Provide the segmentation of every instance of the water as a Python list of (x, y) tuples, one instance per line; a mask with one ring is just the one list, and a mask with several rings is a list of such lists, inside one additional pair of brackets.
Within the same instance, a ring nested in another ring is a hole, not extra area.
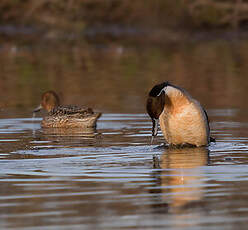
[(0, 159), (0, 203), (1, 229), (163, 229), (167, 227), (174, 229), (226, 229), (245, 228), (248, 211), (247, 204), (248, 142), (247, 123), (233, 121), (237, 116), (237, 111), (231, 111), (228, 121), (222, 122), (223, 115), (228, 112), (224, 110), (210, 110), (209, 114), (215, 119), (211, 122), (212, 133), (218, 140), (208, 148), (165, 149), (160, 145), (163, 141), (161, 132), (150, 146), (151, 130), (151, 122), (146, 114), (104, 114), (98, 123), (98, 130), (90, 137), (78, 134), (69, 133), (48, 133), (40, 128), (40, 118), (28, 118), (0, 119), (0, 138), (1, 144)]
[[(1, 77), (0, 152), (0, 228), (9, 230), (94, 229), (213, 229), (246, 229), (248, 210), (248, 153), (248, 115), (246, 98), (247, 86), (246, 52), (243, 52), (246, 42), (222, 44), (217, 41), (208, 43), (191, 44), (192, 52), (188, 53), (189, 46), (159, 48), (155, 47), (145, 48), (123, 47), (124, 53), (120, 53), (107, 46), (74, 45), (60, 49), (45, 48), (45, 44), (29, 45), (4, 44), (0, 51), (7, 58), (0, 58), (2, 73)], [(163, 139), (161, 131), (151, 144), (151, 121), (145, 112), (145, 99), (147, 92), (154, 83), (169, 79), (173, 82), (186, 88), (207, 108), (210, 120), (211, 134), (217, 140), (207, 148), (163, 149)], [(32, 110), (39, 104), (42, 91), (52, 88), (59, 92), (64, 103), (87, 104), (92, 106), (97, 110), (103, 112), (95, 132), (82, 133), (76, 130), (40, 129), (41, 117), (32, 117)], [(17, 46), (15, 51), (10, 47)], [(164, 75), (169, 73), (168, 78)]]

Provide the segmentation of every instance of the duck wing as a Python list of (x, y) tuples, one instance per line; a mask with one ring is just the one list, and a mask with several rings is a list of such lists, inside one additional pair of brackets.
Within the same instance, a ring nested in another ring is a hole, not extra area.
[(72, 116), (76, 115), (84, 117), (89, 116), (95, 113), (93, 111), (91, 108), (86, 107), (82, 107), (71, 105), (65, 105), (63, 106), (58, 106), (56, 107), (52, 110), (49, 113), (50, 116)]

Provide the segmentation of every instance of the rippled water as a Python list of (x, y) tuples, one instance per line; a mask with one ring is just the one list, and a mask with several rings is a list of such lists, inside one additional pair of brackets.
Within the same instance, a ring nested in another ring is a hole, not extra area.
[[(248, 203), (248, 114), (247, 105), (248, 71), (247, 67), (248, 57), (247, 53), (248, 43), (246, 39), (235, 40), (209, 39), (168, 44), (164, 42), (153, 44), (141, 38), (141, 42), (119, 41), (57, 41), (51, 40), (31, 41), (27, 38), (23, 40), (5, 39), (0, 45), (0, 229), (10, 230), (93, 229), (138, 229), (142, 230), (167, 229), (207, 230), (216, 229), (247, 229)], [(207, 109), (211, 123), (211, 135), (216, 138), (216, 143), (212, 143), (208, 148), (169, 149), (163, 148), (163, 139), (161, 131), (151, 146), (151, 121), (145, 113), (145, 102), (147, 94), (153, 85), (166, 80), (184, 88)], [(55, 90), (59, 95), (63, 104), (87, 105), (102, 113), (96, 132), (82, 133), (78, 130), (40, 129), (41, 117), (32, 118), (32, 109), (38, 105), (42, 93), (50, 89)]]
[(9, 229), (125, 229), (246, 229), (248, 210), (248, 166), (248, 125), (247, 112), (243, 110), (225, 109), (209, 110), (211, 122), (212, 134), (218, 140), (207, 148), (166, 149), (162, 146), (163, 140), (162, 134), (160, 134), (150, 146), (151, 122), (146, 114), (126, 114), (106, 113), (100, 118), (96, 133), (81, 134), (77, 132), (42, 130), (40, 126), (41, 118), (4, 118), (0, 119), (0, 228)]

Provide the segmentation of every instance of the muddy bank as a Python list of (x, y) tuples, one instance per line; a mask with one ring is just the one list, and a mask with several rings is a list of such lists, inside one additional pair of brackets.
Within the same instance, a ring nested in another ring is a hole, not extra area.
[(12, 41), (18, 44), (27, 43), (32, 44), (36, 43), (37, 44), (44, 42), (64, 42), (68, 43), (73, 42), (73, 43), (78, 42), (103, 43), (122, 42), (120, 43), (142, 45), (146, 44), (153, 45), (166, 45), (169, 43), (201, 42), (221, 39), (222, 40), (229, 41), (246, 40), (248, 37), (248, 31), (242, 28), (236, 29), (214, 29), (208, 30), (204, 29), (200, 30), (181, 30), (157, 28), (151, 28), (149, 27), (143, 28), (132, 26), (124, 26), (115, 24), (111, 25), (106, 25), (90, 26), (80, 31), (71, 31), (59, 30), (54, 28), (46, 29), (36, 26), (18, 26), (10, 24), (8, 25), (0, 25), (0, 41), (4, 43)]

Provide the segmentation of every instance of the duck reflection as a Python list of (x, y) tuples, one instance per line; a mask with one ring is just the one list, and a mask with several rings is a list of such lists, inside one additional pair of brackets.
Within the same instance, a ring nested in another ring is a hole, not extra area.
[(49, 143), (49, 148), (56, 148), (59, 144), (59, 146), (70, 147), (82, 147), (82, 143), (84, 147), (89, 146), (91, 146), (97, 144), (101, 141), (102, 137), (101, 133), (98, 133), (95, 128), (88, 128), (83, 130), (79, 128), (41, 128), (43, 129), (35, 130), (33, 132), (33, 138), (35, 142), (36, 140), (36, 144), (32, 145), (32, 149), (36, 150), (42, 148), (47, 147), (47, 143)]
[(43, 128), (42, 130), (44, 134), (49, 135), (66, 136), (76, 136), (91, 137), (95, 137), (96, 135), (96, 128), (92, 127), (88, 127), (83, 130), (80, 128)]
[[(159, 210), (165, 212), (164, 207), (166, 207), (166, 211), (175, 212), (182, 211), (186, 209), (200, 205), (202, 205), (202, 200), (203, 196), (202, 185), (204, 181), (202, 170), (201, 166), (208, 165), (209, 153), (208, 149), (203, 147), (201, 148), (193, 148), (171, 149), (166, 149), (160, 159), (160, 160), (156, 157), (154, 157), (154, 168), (162, 169), (158, 171), (160, 172), (155, 172), (154, 177), (156, 177), (157, 181), (155, 190), (160, 194)], [(158, 187), (159, 191), (156, 189)]]

